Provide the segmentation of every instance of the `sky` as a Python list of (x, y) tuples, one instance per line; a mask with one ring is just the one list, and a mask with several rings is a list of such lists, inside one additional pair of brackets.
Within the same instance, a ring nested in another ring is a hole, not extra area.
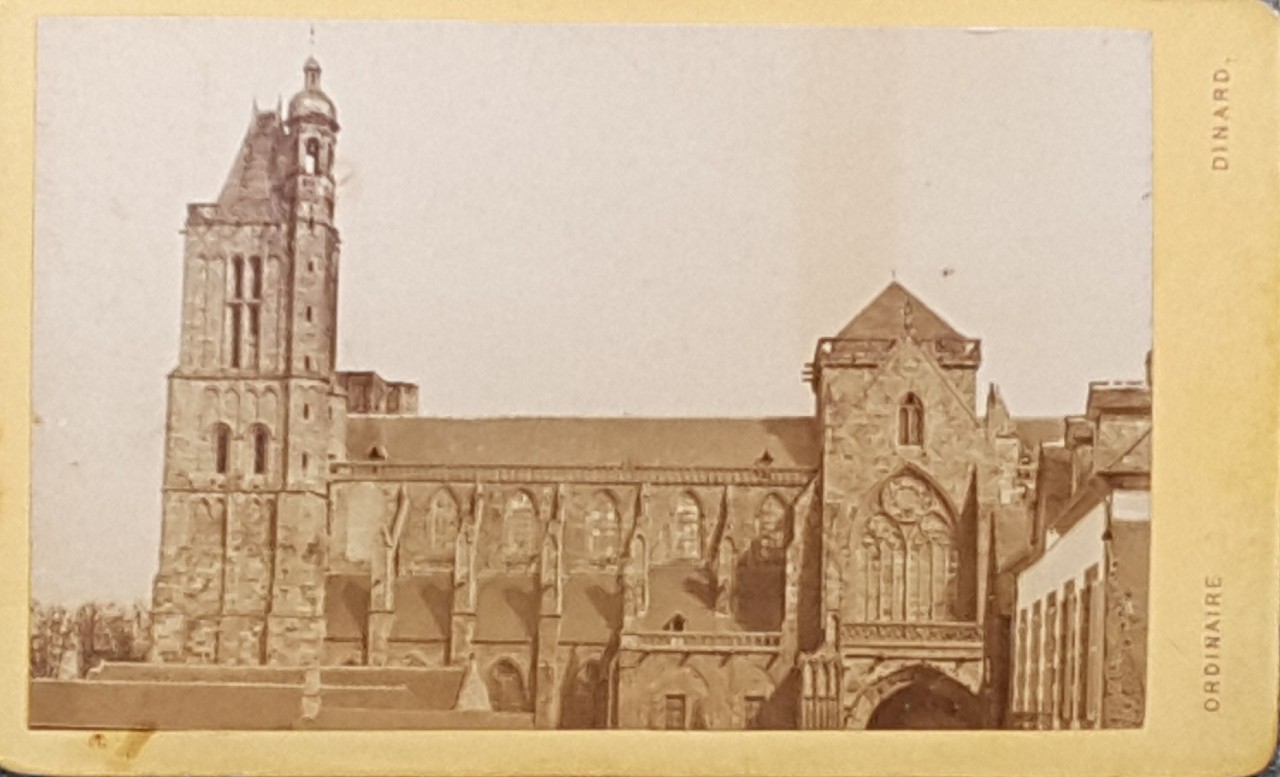
[(996, 382), (1015, 416), (1067, 415), (1082, 410), (1089, 380), (1140, 378), (1151, 337), (1151, 46), (1145, 33), (1110, 30), (977, 30), (702, 26), (507, 25), (454, 22), (316, 22), (294, 20), (42, 18), (38, 36), (32, 589), (44, 602), (146, 598), (158, 557), (166, 374), (177, 365), (185, 204), (215, 199), (239, 149), (254, 105), (274, 106), (301, 88), (303, 60), (314, 52), (339, 117), (337, 222), (342, 234), (338, 366), (418, 382), (426, 415), (758, 416), (810, 414), (814, 398), (799, 376), (819, 337), (832, 335), (894, 277), (984, 349), (980, 383)]

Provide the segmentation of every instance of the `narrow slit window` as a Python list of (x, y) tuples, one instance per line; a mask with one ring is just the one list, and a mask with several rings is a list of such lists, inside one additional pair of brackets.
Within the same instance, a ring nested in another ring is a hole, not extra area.
[(249, 267), (249, 285), (252, 297), (254, 300), (261, 299), (263, 282), (262, 275), (262, 261), (260, 256), (254, 256), (250, 258)]
[(254, 450), (253, 469), (254, 474), (261, 475), (266, 474), (267, 468), (268, 442), (268, 434), (265, 428), (259, 427), (254, 430), (253, 441)]
[(237, 368), (241, 366), (241, 344), (242, 336), (241, 311), (239, 305), (231, 305), (229, 308), (231, 319), (230, 350), (230, 365)]
[(232, 299), (239, 299), (243, 297), (244, 283), (244, 264), (242, 255), (235, 255), (232, 260)]
[(214, 469), (217, 474), (226, 474), (229, 466), (230, 438), (230, 431), (227, 426), (220, 424), (214, 427)]

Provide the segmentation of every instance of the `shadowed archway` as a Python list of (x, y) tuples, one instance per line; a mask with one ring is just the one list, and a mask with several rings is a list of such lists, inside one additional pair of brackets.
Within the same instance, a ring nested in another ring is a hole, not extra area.
[(957, 681), (939, 672), (926, 670), (911, 672), (910, 680), (885, 696), (874, 709), (867, 723), (867, 729), (896, 730), (922, 730), (975, 729), (983, 727), (982, 707), (979, 698)]

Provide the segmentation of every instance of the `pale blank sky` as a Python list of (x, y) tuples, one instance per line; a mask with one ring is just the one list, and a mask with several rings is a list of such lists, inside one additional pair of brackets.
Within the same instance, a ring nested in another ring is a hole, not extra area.
[[(786, 415), (812, 412), (812, 396), (799, 375), (818, 338), (833, 333), (895, 275), (964, 334), (983, 339), (983, 381), (997, 382), (1015, 415), (1061, 415), (1080, 411), (1089, 379), (1140, 377), (1150, 339), (1151, 223), (1150, 46), (1145, 33), (1098, 30), (1006, 31), (362, 23), (317, 23), (315, 52), (340, 119), (338, 220), (343, 239), (338, 366), (421, 382), (423, 412), (434, 415)], [(36, 251), (33, 584), (38, 598), (58, 600), (146, 597), (158, 555), (165, 376), (177, 363), (183, 222), (186, 202), (214, 200), (238, 150), (254, 99), (266, 107), (300, 89), (308, 23), (240, 20), (44, 18), (39, 32)]]

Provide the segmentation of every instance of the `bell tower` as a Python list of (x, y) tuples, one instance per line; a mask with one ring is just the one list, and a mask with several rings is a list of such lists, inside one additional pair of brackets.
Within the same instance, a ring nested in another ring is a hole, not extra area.
[[(817, 398), (819, 424), (823, 434), (822, 488), (825, 510), (824, 553), (828, 578), (823, 585), (823, 623), (833, 616), (841, 623), (976, 621), (979, 528), (975, 523), (975, 487), (989, 466), (984, 428), (975, 411), (975, 375), (980, 363), (980, 341), (964, 337), (900, 284), (891, 283), (834, 337), (822, 339), (808, 372)], [(921, 582), (918, 559), (898, 558), (888, 551), (926, 540), (946, 549), (929, 562), (929, 583)], [(899, 508), (907, 502), (930, 505), (928, 531), (914, 513)], [(887, 546), (883, 553), (877, 544), (882, 538)]]
[(334, 380), (339, 235), (334, 224), (333, 160), (338, 127), (334, 105), (321, 89), (319, 63), (307, 59), (302, 89), (289, 101), (288, 112), (254, 110), (240, 151), (216, 202), (189, 205), (185, 230), (183, 312), (179, 365), (169, 377), (161, 557), (153, 595), (153, 641), (156, 660), (232, 664), (306, 664), (317, 660), (323, 635), (326, 499), (329, 454), (341, 440), (346, 406)]

